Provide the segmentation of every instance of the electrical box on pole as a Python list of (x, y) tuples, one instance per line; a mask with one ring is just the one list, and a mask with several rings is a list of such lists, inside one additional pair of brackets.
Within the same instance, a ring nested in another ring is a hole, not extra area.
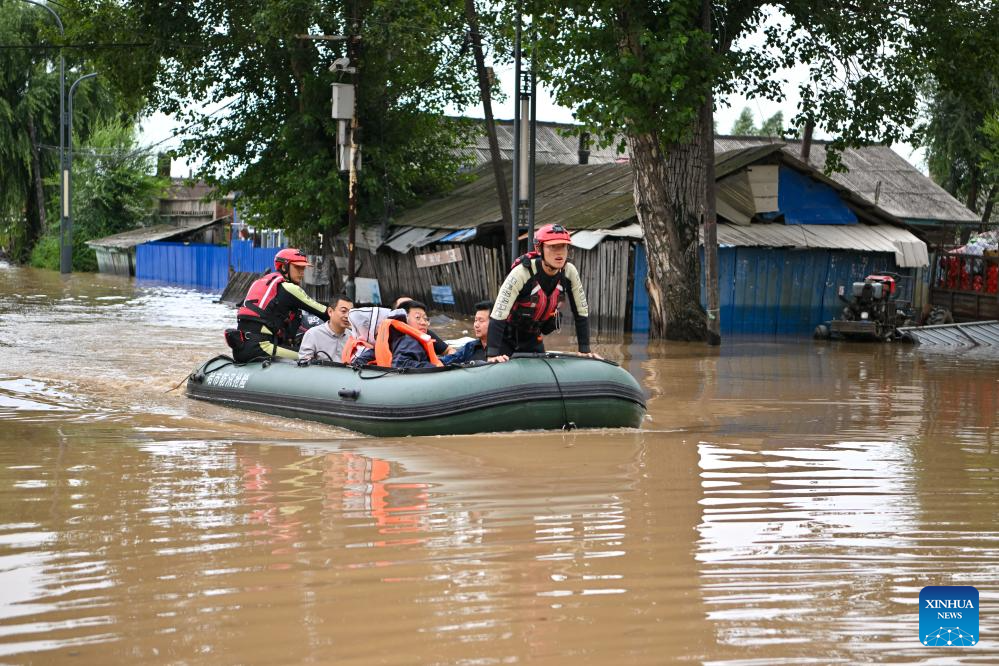
[(351, 120), (354, 116), (355, 92), (353, 84), (348, 84), (334, 83), (332, 86), (332, 118), (339, 120)]

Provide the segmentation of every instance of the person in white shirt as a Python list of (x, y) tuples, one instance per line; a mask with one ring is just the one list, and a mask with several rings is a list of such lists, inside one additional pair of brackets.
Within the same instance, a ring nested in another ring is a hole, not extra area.
[(317, 359), (327, 361), (340, 362), (343, 349), (351, 333), (348, 315), (354, 304), (344, 296), (338, 295), (327, 308), (329, 322), (311, 328), (304, 334), (299, 351), (299, 358), (309, 360)]

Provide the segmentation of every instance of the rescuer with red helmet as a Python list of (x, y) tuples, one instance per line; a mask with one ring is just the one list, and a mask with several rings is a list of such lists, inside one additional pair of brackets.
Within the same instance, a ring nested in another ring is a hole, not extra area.
[(559, 224), (547, 224), (537, 230), (534, 239), (534, 250), (518, 258), (501, 286), (490, 315), (486, 355), (489, 362), (506, 361), (512, 353), (544, 352), (543, 336), (558, 329), (558, 306), (562, 299), (567, 300), (574, 318), (580, 355), (600, 358), (590, 348), (587, 301), (577, 269), (568, 259), (570, 236), (569, 231)]
[(300, 285), (306, 268), (310, 265), (305, 254), (295, 248), (285, 248), (276, 254), (274, 260), (275, 271), (257, 280), (250, 286), (243, 304), (237, 311), (237, 329), (227, 329), (225, 335), (226, 341), (233, 350), (233, 357), (236, 362), (243, 363), (262, 358), (280, 357), (297, 360), (298, 354), (291, 346), (291, 338), (299, 326), (303, 309), (324, 321), (328, 320), (327, 308), (308, 296)]

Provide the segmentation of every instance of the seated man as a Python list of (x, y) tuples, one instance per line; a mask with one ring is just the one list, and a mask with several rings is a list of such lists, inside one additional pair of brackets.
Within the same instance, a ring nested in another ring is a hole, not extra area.
[(465, 344), (454, 353), (441, 357), (441, 361), (446, 365), (474, 362), (475, 361), (486, 361), (486, 354), (489, 319), (493, 305), (492, 301), (482, 301), (475, 304), (475, 313), (473, 323), (473, 332), (476, 339)]
[[(428, 329), (426, 332), (433, 338), (434, 348), (435, 352), (440, 356), (446, 354), (454, 354), (456, 350), (445, 341), (435, 332)], [(399, 296), (393, 304), (394, 309), (399, 309), (403, 307), (403, 303), (416, 300), (409, 296)]]
[(374, 348), (362, 351), (355, 359), (354, 364), (368, 364), (373, 358), (377, 366), (400, 368), (424, 368), (444, 365), (437, 357), (431, 336), (427, 332), (430, 323), (426, 313), (426, 306), (416, 301), (403, 302), (401, 309), (392, 311), (388, 318), (380, 324)]
[(325, 325), (321, 324), (308, 329), (303, 336), (299, 352), (299, 358), (310, 360), (315, 359), (340, 362), (343, 350), (350, 335), (350, 324), (348, 315), (353, 306), (352, 302), (342, 295), (337, 295), (326, 310), (329, 318)]

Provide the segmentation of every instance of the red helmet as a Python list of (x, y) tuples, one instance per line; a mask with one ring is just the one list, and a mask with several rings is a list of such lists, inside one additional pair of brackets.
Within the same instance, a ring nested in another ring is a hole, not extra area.
[(282, 271), (292, 264), (304, 267), (311, 266), (305, 254), (299, 250), (294, 248), (287, 248), (280, 251), (275, 255), (274, 262), (275, 270)]
[(569, 231), (560, 224), (549, 224), (543, 226), (536, 230), (534, 238), (535, 250), (539, 249), (544, 243), (570, 243), (571, 239)]

